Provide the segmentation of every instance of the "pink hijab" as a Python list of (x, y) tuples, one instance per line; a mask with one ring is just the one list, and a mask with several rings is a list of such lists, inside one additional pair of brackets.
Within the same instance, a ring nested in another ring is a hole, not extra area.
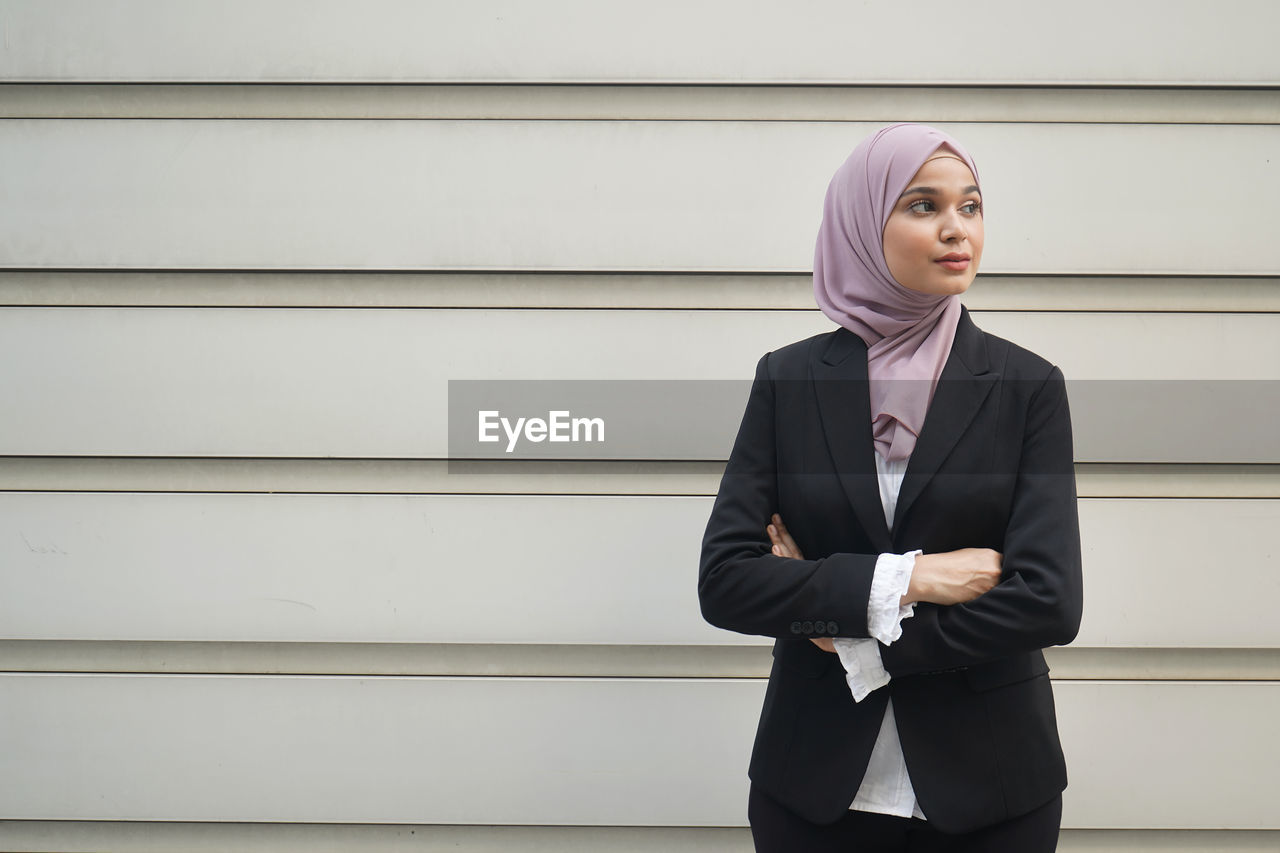
[(823, 219), (817, 238), (813, 272), (815, 298), (822, 311), (835, 322), (858, 335), (868, 345), (868, 369), (874, 448), (888, 461), (905, 460), (912, 453), (940, 375), (952, 347), (961, 312), (959, 295), (927, 295), (900, 285), (889, 272), (883, 253), (882, 232), (895, 204), (919, 168), (943, 144), (955, 152), (979, 179), (975, 164), (960, 143), (946, 133), (925, 125), (902, 123), (887, 126), (859, 143), (831, 180), (824, 203)]

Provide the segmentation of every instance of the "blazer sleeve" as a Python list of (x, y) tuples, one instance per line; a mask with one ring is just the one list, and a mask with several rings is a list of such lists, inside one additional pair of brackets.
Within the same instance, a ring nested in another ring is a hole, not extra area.
[(890, 646), (880, 646), (885, 667), (892, 677), (958, 668), (1072, 641), (1078, 633), (1082, 612), (1082, 566), (1070, 415), (1063, 373), (1055, 366), (1030, 400), (1002, 559), (1002, 580), (994, 588), (970, 602), (949, 606), (918, 604), (913, 618), (904, 622), (902, 636)]
[(807, 638), (827, 636), (867, 637), (868, 600), (878, 554), (837, 553), (818, 560), (799, 560), (775, 556), (765, 528), (775, 511), (786, 516), (779, 503), (775, 390), (767, 354), (758, 362), (748, 402), (702, 541), (698, 588), (701, 611), (706, 620), (717, 627), (742, 633), (782, 638)]

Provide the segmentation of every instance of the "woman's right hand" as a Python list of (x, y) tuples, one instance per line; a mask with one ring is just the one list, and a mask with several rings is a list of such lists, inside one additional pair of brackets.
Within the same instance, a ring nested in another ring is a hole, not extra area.
[(991, 589), (999, 582), (1002, 568), (1002, 553), (986, 548), (964, 548), (954, 551), (917, 555), (908, 590), (901, 600), (902, 605), (918, 602), (928, 602), (943, 605), (951, 605), (971, 601)]

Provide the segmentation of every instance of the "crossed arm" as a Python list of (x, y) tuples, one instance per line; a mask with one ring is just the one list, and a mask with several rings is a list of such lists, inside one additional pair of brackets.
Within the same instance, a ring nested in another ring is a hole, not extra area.
[[(978, 547), (918, 556), (904, 603), (920, 603), (898, 640), (880, 648), (887, 672), (894, 677), (974, 664), (1071, 641), (1078, 631), (1082, 604), (1081, 561), (1069, 413), (1062, 373), (1054, 367), (1029, 401), (1019, 467), (1003, 552)], [(714, 625), (746, 633), (786, 638), (794, 619), (839, 620), (834, 636), (868, 637), (866, 609), (877, 555), (835, 554), (815, 561), (805, 559), (780, 518), (771, 516), (777, 506), (774, 396), (767, 355), (757, 365), (756, 378), (704, 542), (699, 591), (704, 616)], [(829, 637), (814, 637), (825, 649)]]
[[(945, 606), (971, 601), (994, 587), (1000, 579), (1002, 555), (998, 552), (988, 548), (967, 548), (958, 550), (916, 556), (908, 590), (900, 599), (901, 606), (919, 602), (929, 602)], [(766, 529), (772, 543), (772, 554), (791, 559), (805, 559), (779, 514), (775, 513)], [(826, 652), (835, 653), (833, 639), (824, 637), (811, 640)]]

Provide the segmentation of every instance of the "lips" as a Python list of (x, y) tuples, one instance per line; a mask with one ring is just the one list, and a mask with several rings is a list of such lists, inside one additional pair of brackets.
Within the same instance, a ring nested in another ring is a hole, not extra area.
[(951, 253), (935, 260), (936, 263), (949, 270), (956, 271), (963, 271), (968, 268), (971, 259), (969, 255), (960, 253)]

